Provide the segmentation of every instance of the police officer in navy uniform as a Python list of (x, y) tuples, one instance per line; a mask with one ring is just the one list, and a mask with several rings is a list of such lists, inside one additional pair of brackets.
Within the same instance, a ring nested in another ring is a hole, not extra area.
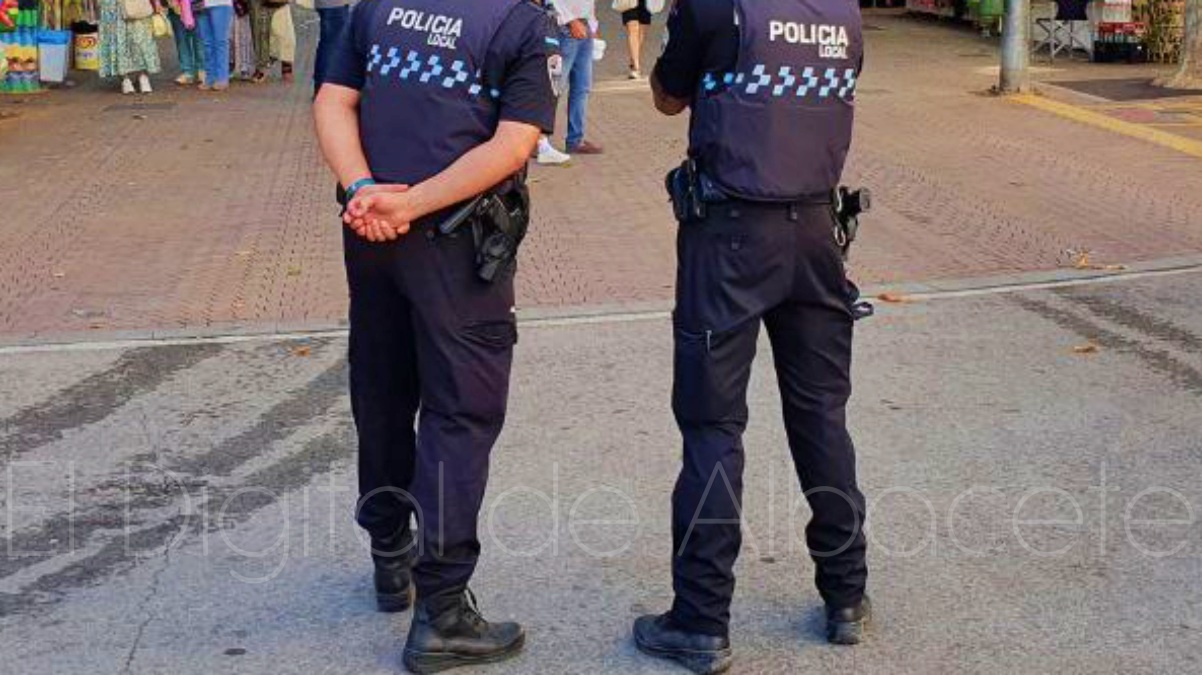
[(672, 496), (674, 604), (664, 615), (641, 617), (633, 628), (637, 646), (648, 654), (677, 660), (699, 673), (722, 672), (731, 664), (728, 630), (734, 582), (733, 567), (741, 545), (742, 437), (747, 421), (746, 389), (762, 324), (772, 345), (787, 434), (798, 477), (814, 515), (805, 532), (816, 569), (816, 584), (827, 608), (827, 636), (833, 643), (859, 643), (867, 614), (863, 496), (857, 486), (853, 445), (845, 425), (856, 292), (846, 279), (833, 200), (851, 140), (855, 87), (862, 60), (861, 20), (857, 0), (678, 0), (668, 21), (669, 41), (652, 77), (656, 107), (668, 116), (691, 110), (689, 162), (668, 177), (679, 225), (673, 408), (684, 442), (683, 465)]
[(525, 0), (363, 0), (356, 8), (331, 62), (313, 108), (322, 150), (338, 180), (345, 209), (344, 251), (350, 294), (350, 382), (352, 407), (359, 438), (359, 524), (370, 533), (379, 608), (385, 611), (407, 610), (414, 585), (417, 601), (403, 663), (413, 672), (433, 672), (460, 665), (497, 661), (520, 652), (524, 631), (517, 623), (489, 623), (481, 617), (468, 587), (481, 549), (476, 526), (486, 486), (490, 452), (504, 424), (515, 334), (513, 265), (484, 281), (479, 268), (479, 227), (488, 227), (473, 215), (459, 229), (445, 226), (483, 193), (503, 200), (523, 190), (524, 169), (541, 133), (552, 132), (559, 65), (554, 23), (544, 8)]

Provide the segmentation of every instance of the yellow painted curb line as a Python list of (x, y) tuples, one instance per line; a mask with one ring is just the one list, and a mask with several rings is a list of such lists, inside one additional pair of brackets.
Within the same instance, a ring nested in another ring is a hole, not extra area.
[(1202, 158), (1202, 142), (1138, 124), (1131, 123), (1080, 107), (1029, 94), (1020, 94), (1007, 97), (1012, 101), (1040, 109), (1080, 123), (1100, 128), (1122, 135), (1150, 142), (1195, 157)]

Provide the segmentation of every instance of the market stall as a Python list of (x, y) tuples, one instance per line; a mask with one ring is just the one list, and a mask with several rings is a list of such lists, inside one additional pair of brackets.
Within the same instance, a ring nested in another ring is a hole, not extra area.
[(60, 83), (64, 81), (72, 61), (72, 47), (76, 48), (76, 68), (87, 68), (88, 60), (79, 58), (81, 46), (86, 47), (89, 38), (94, 61), (96, 42), (96, 8), (94, 0), (0, 0), (0, 94), (26, 94), (40, 91), (45, 83)]
[(1004, 0), (906, 0), (906, 9), (910, 12), (966, 21), (977, 25), (984, 33), (989, 34), (1000, 30), (1001, 19), (1004, 14)]
[[(1109, 62), (1115, 61), (1136, 62), (1147, 60), (1162, 63), (1174, 63), (1179, 57), (1184, 19), (1184, 0), (1031, 0), (1031, 37), (1033, 51), (1045, 53), (1053, 60), (1059, 56), (1083, 55), (1096, 61)], [(913, 13), (970, 22), (987, 35), (999, 32), (1005, 9), (1003, 0), (906, 0), (907, 10)]]

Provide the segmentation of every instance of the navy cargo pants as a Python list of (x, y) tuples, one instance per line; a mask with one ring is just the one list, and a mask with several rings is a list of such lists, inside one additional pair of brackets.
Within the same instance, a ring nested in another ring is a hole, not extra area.
[(475, 277), (474, 247), (469, 230), (450, 236), (437, 235), (434, 225), (425, 223), (393, 243), (371, 244), (344, 227), (344, 250), (350, 293), (350, 383), (352, 408), (359, 437), (359, 489), (358, 521), (375, 539), (395, 539), (416, 516), (418, 531), (413, 572), (419, 598), (429, 602), (449, 601), (467, 586), (481, 550), (476, 528), (488, 477), (490, 452), (502, 428), (506, 411), (513, 346), (517, 339), (512, 275), (488, 285)]
[(829, 205), (791, 206), (731, 202), (711, 206), (707, 219), (682, 224), (679, 229), (673, 408), (684, 441), (683, 466), (673, 493), (674, 591), (673, 617), (691, 631), (726, 636), (734, 584), (733, 568), (741, 545), (740, 521), (744, 456), (742, 438), (748, 419), (746, 393), (761, 323), (766, 327), (773, 351), (787, 434), (797, 474), (814, 516), (806, 528), (807, 545), (816, 564), (816, 584), (825, 602), (836, 607), (854, 606), (862, 598), (867, 576), (863, 530), (865, 500), (857, 486), (853, 443), (845, 426), (845, 407), (849, 398), (854, 299), (833, 234), (834, 219)]

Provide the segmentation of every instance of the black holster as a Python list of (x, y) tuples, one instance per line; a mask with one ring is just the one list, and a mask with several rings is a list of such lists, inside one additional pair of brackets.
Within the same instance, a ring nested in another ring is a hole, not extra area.
[(695, 160), (689, 159), (680, 166), (670, 171), (665, 178), (665, 185), (671, 201), (676, 219), (681, 223), (686, 223), (706, 219), (709, 205), (729, 201), (729, 196), (700, 170)]
[(481, 280), (490, 283), (514, 273), (516, 269), (518, 251), (528, 231), (530, 219), (530, 202), (529, 191), (523, 175), (508, 182), (504, 189), (480, 195), (457, 210), (438, 227), (442, 235), (450, 235), (464, 225), (470, 225), (476, 253), (476, 273)]
[(858, 235), (859, 223), (858, 216), (871, 210), (871, 192), (866, 188), (853, 190), (845, 186), (840, 186), (833, 192), (832, 207), (836, 222), (834, 234), (835, 240), (841, 250), (845, 260), (849, 258), (851, 247)]

